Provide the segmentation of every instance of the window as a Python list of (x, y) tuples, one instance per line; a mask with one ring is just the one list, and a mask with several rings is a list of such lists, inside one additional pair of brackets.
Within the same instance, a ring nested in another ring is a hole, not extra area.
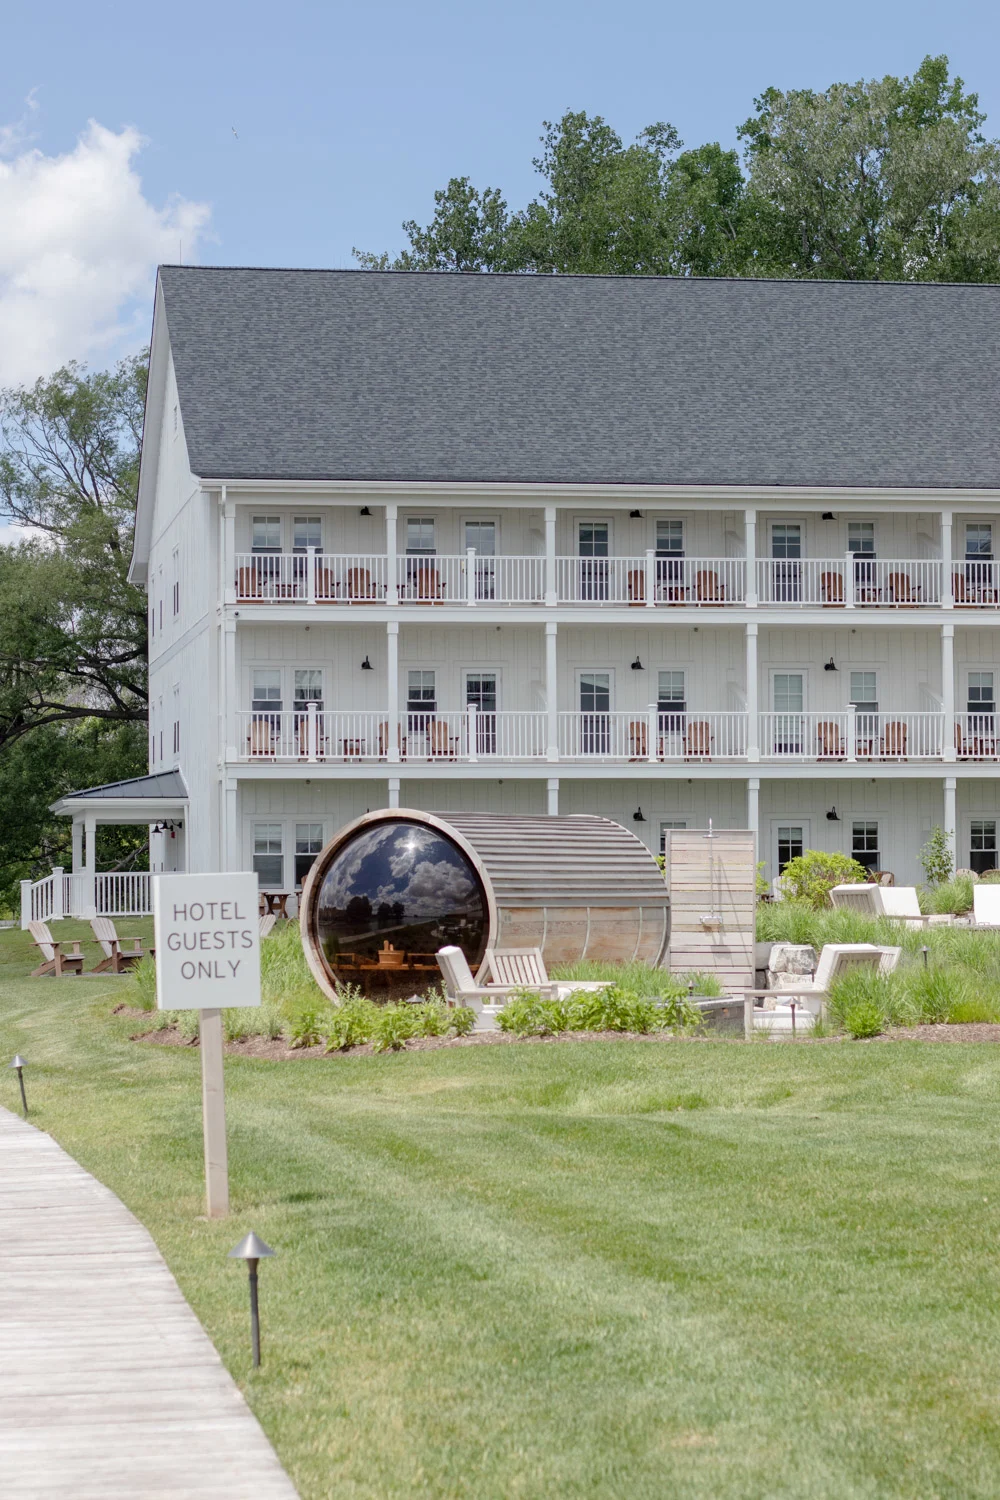
[(777, 852), (778, 870), (779, 876), (791, 860), (800, 857), (804, 851), (804, 828), (800, 825), (779, 825), (777, 829)]
[(605, 521), (593, 521), (587, 520), (578, 522), (578, 555), (582, 558), (607, 558), (609, 554), (609, 523)]
[(684, 830), (688, 827), (686, 821), (668, 820), (670, 821), (661, 821), (660, 825), (659, 842), (659, 852), (662, 857), (666, 858), (667, 846), (667, 832), (677, 830)]
[(162, 633), (163, 626), (163, 602), (162, 596), (158, 602), (159, 628)]
[(997, 867), (997, 824), (995, 820), (972, 819), (970, 827), (970, 853), (969, 866), (977, 875)]
[(798, 602), (801, 597), (801, 568), (799, 560), (802, 556), (801, 529), (800, 523), (772, 523), (771, 533), (773, 593), (775, 602)]
[(977, 671), (968, 673), (968, 713), (973, 714), (993, 714), (995, 710), (994, 685), (994, 673), (990, 671)]
[(684, 557), (684, 523), (682, 519), (657, 519), (656, 526), (656, 552), (659, 557)]
[(852, 826), (852, 856), (868, 870), (880, 869), (878, 822), (869, 820), (854, 820)]
[(180, 586), (179, 581), (174, 580), (172, 593), (173, 615), (176, 619), (180, 612)]
[(658, 697), (659, 733), (668, 735), (684, 733), (686, 708), (685, 674), (683, 670), (669, 669), (660, 671), (658, 675)]
[(180, 720), (175, 720), (173, 724), (173, 754), (178, 756), (180, 749)]
[(871, 755), (879, 731), (877, 674), (873, 671), (862, 671), (850, 672), (850, 693), (849, 700), (856, 710), (856, 725), (857, 753), (867, 757)]
[(150, 636), (152, 640), (155, 640), (156, 632), (156, 616), (155, 603), (150, 603)]
[(295, 855), (294, 860), (296, 889), (301, 887), (311, 866), (323, 847), (323, 825), (319, 823), (300, 823), (295, 825)]
[(848, 523), (848, 549), (856, 558), (875, 557), (875, 530), (873, 521), (851, 520)]
[(610, 672), (581, 672), (579, 680), (581, 723), (581, 748), (584, 753), (595, 754), (609, 754), (610, 726)]
[(436, 673), (432, 670), (410, 670), (408, 674), (407, 697), (408, 728), (410, 732), (420, 732), (426, 729), (437, 710), (436, 688)]
[(477, 672), (467, 672), (465, 679), (465, 705), (475, 705), (478, 711), (476, 727), (477, 754), (492, 754), (496, 753), (497, 711), (497, 674), (493, 672)]
[(993, 554), (992, 531), (992, 523), (984, 522), (966, 523), (965, 532), (965, 554), (967, 560), (992, 560)]
[(254, 823), (253, 828), (253, 850), (252, 869), (258, 876), (260, 886), (280, 889), (284, 882), (284, 873), (282, 827), (280, 823)]
[(296, 711), (307, 712), (309, 702), (314, 702), (320, 712), (323, 707), (323, 698), (322, 669), (312, 668), (308, 669), (296, 669), (294, 673), (294, 707)]
[(408, 556), (427, 556), (435, 554), (434, 517), (408, 517), (406, 524), (406, 551)]
[(252, 552), (257, 553), (278, 553), (281, 549), (281, 517), (274, 515), (255, 515), (252, 519)]
[(282, 706), (281, 673), (279, 669), (255, 669), (252, 678), (252, 709), (256, 712), (281, 712)]
[(293, 551), (301, 553), (311, 548), (321, 549), (322, 543), (322, 521), (320, 516), (294, 516), (293, 521)]
[(773, 753), (780, 755), (799, 755), (803, 753), (804, 731), (803, 707), (804, 703), (804, 679), (802, 673), (774, 673), (772, 680), (774, 719), (774, 742)]
[(475, 550), (475, 591), (477, 599), (490, 601), (495, 598), (496, 550), (496, 522), (492, 520), (465, 520), (464, 527), (465, 548)]
[(966, 733), (970, 738), (969, 750), (977, 758), (993, 758), (996, 752), (995, 725), (994, 673), (990, 671), (977, 671), (968, 673), (967, 716)]

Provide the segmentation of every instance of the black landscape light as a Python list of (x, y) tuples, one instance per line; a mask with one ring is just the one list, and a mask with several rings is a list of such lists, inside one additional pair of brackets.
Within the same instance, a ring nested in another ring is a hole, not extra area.
[(23, 1075), (23, 1070), (27, 1065), (26, 1060), (18, 1053), (9, 1065), (9, 1068), (17, 1072), (22, 1104), (22, 1109), (25, 1120), (28, 1115), (28, 1110), (24, 1080)]
[(258, 1297), (258, 1281), (257, 1270), (260, 1259), (274, 1256), (275, 1252), (251, 1230), (229, 1253), (228, 1258), (244, 1259), (248, 1264), (251, 1320), (252, 1360), (254, 1368), (260, 1367), (260, 1331)]
[(928, 965), (929, 948), (925, 943), (921, 949), (923, 960), (924, 968), (927, 969)]
[(368, 655), (366, 656), (361, 664), (361, 670), (371, 671), (373, 668)]

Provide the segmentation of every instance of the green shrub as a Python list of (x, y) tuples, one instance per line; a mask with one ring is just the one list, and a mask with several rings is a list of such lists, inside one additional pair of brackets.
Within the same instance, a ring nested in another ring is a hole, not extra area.
[(939, 886), (951, 880), (954, 867), (951, 841), (940, 825), (934, 825), (928, 840), (921, 849), (919, 857), (928, 882), (933, 886)]
[(885, 1018), (881, 1009), (875, 1001), (867, 1000), (858, 1000), (848, 1005), (844, 1013), (844, 1026), (854, 1039), (865, 1039), (881, 1034), (885, 1028)]
[(857, 1010), (860, 1015), (867, 1008), (877, 1009), (880, 1019), (879, 1031), (883, 1028), (891, 1013), (890, 983), (874, 969), (854, 968), (833, 984), (829, 993), (828, 1008), (831, 1019), (848, 1029), (848, 1013)]
[(807, 849), (804, 854), (790, 861), (782, 873), (782, 887), (788, 899), (804, 901), (815, 910), (830, 907), (829, 890), (835, 885), (846, 883), (863, 883), (866, 878), (866, 871), (858, 861), (842, 853)]
[(544, 998), (536, 992), (517, 991), (504, 1007), (497, 1018), (499, 1029), (520, 1036), (555, 1034), (567, 1030), (567, 1013), (562, 1001)]
[(458, 1006), (449, 1009), (449, 1015), (450, 1027), (456, 1036), (464, 1036), (471, 1032), (475, 1024), (476, 1014), (474, 1010), (468, 1007)]
[(996, 1022), (1000, 1017), (1000, 1007), (996, 999), (985, 996), (970, 995), (952, 1003), (946, 1018), (949, 1024), (963, 1024), (990, 1022)]
[(308, 1000), (291, 1010), (289, 1029), (290, 1043), (293, 1048), (305, 1048), (319, 1045), (329, 1030), (332, 1008), (317, 989), (317, 999)]
[(378, 1016), (377, 1006), (359, 994), (351, 994), (332, 1010), (326, 1029), (327, 1052), (345, 1049), (372, 1041)]
[(375, 1051), (381, 1052), (400, 1049), (404, 1043), (418, 1034), (418, 1022), (414, 1012), (417, 1008), (405, 1002), (387, 1004), (375, 1007), (376, 1014), (371, 1038)]
[(968, 986), (964, 970), (954, 966), (947, 968), (916, 963), (895, 977), (895, 982), (891, 987), (898, 995), (891, 1007), (894, 1017), (912, 1024), (936, 1024), (948, 1020), (954, 1005), (963, 1003), (968, 997)]
[(974, 882), (971, 877), (966, 875), (959, 875), (946, 880), (921, 893), (921, 908), (935, 914), (953, 913), (964, 914), (972, 910)]
[(137, 1008), (147, 1011), (156, 1010), (156, 971), (154, 958), (146, 956), (133, 968), (131, 978), (131, 993), (129, 997)]
[(566, 1013), (566, 1029), (586, 1031), (609, 1031), (647, 1033), (660, 1023), (661, 1013), (655, 999), (640, 996), (619, 986), (614, 986), (602, 991), (594, 992), (579, 991), (570, 994), (563, 1003)]
[(410, 1004), (410, 1009), (414, 1026), (414, 1035), (418, 1037), (435, 1037), (445, 1035), (449, 1028), (450, 1017), (446, 1006), (437, 999), (425, 1000), (420, 1005)]

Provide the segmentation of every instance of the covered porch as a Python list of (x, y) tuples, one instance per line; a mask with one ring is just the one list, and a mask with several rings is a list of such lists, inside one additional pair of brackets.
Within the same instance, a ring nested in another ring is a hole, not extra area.
[(166, 843), (162, 867), (180, 871), (187, 870), (186, 833), (188, 794), (181, 772), (174, 770), (73, 792), (51, 805), (54, 813), (72, 818), (72, 870), (56, 867), (41, 880), (20, 882), (20, 924), (23, 930), (33, 921), (52, 921), (67, 917), (88, 919), (95, 916), (128, 917), (152, 914), (149, 871), (98, 871), (96, 867), (96, 829), (99, 824), (136, 824), (158, 829)]

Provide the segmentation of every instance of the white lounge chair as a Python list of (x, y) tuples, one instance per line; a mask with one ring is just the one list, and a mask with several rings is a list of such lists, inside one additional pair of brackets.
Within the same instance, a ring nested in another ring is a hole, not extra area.
[(858, 882), (838, 885), (831, 888), (829, 895), (833, 908), (851, 910), (868, 917), (877, 918), (884, 913), (880, 898), (882, 891), (878, 885)]
[[(113, 921), (106, 917), (94, 917), (90, 922), (95, 939), (105, 955), (103, 960), (90, 972), (97, 973), (110, 971), (116, 974), (126, 973), (147, 955), (138, 938), (133, 939), (133, 948), (123, 949)], [(153, 950), (148, 950), (151, 956)]]
[[(436, 958), (442, 973), (448, 998), (475, 1011), (476, 1019), (473, 1029), (478, 1032), (496, 1029), (496, 1018), (518, 985), (479, 985), (474, 978), (464, 953), (458, 946), (449, 945), (437, 951)], [(549, 985), (542, 989), (543, 994), (554, 995), (555, 986)]]
[(759, 1011), (754, 1018), (754, 1026), (763, 1029), (790, 1029), (791, 1003), (808, 1013), (808, 1020), (803, 1016), (803, 1030), (814, 1024), (815, 1017), (821, 1014), (831, 987), (851, 969), (860, 968), (876, 969), (881, 976), (886, 976), (894, 971), (898, 964), (902, 950), (899, 946), (863, 944), (826, 944), (822, 949), (814, 976), (791, 989), (779, 991), (752, 991), (755, 997), (781, 996), (773, 1011)]
[(973, 909), (975, 924), (980, 927), (996, 928), (1000, 926), (1000, 884), (988, 883), (977, 883), (973, 889)]
[(478, 983), (543, 992), (552, 992), (560, 999), (576, 991), (597, 992), (613, 986), (614, 981), (554, 981), (549, 978), (541, 950), (537, 948), (487, 949), (477, 976)]
[(28, 928), (34, 944), (42, 954), (43, 962), (31, 972), (31, 977), (40, 977), (46, 975), (61, 977), (65, 974), (80, 975), (83, 971), (84, 958), (81, 940), (64, 942), (53, 940), (45, 922), (30, 922)]

